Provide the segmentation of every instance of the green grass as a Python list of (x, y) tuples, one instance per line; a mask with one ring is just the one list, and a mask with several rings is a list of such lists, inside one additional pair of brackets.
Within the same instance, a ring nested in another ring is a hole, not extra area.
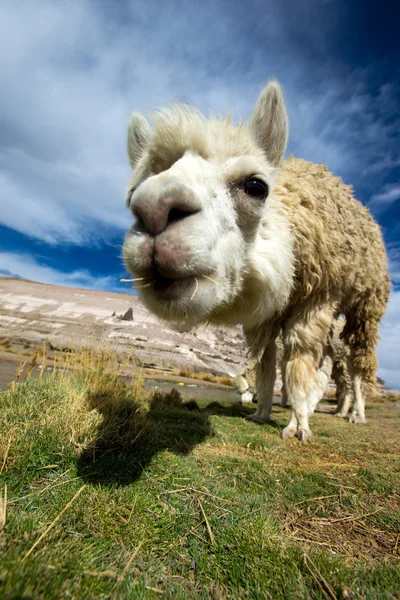
[[(368, 426), (355, 426), (326, 414), (317, 414), (311, 419), (315, 438), (308, 444), (281, 440), (280, 431), (288, 419), (288, 411), (276, 408), (272, 425), (258, 426), (242, 418), (251, 409), (214, 402), (183, 403), (178, 394), (157, 394), (153, 400), (143, 399), (137, 390), (113, 376), (93, 374), (88, 376), (63, 374), (44, 380), (30, 380), (0, 395), (0, 494), (0, 597), (5, 599), (112, 598), (241, 598), (399, 598), (400, 585), (400, 443), (398, 433), (400, 410), (394, 403), (374, 404), (368, 408)], [(4, 525), (5, 485), (7, 490), (6, 516)]]

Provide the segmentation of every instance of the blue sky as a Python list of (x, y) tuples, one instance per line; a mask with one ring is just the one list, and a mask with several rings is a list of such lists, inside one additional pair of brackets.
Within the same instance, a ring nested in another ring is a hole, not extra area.
[(263, 83), (273, 74), (282, 82), (287, 100), (291, 129), (288, 153), (325, 164), (354, 187), (357, 197), (370, 208), (382, 227), (389, 254), (393, 291), (388, 313), (381, 328), (380, 373), (390, 383), (400, 386), (400, 126), (400, 47), (398, 29), (400, 10), (398, 3), (354, 0), (204, 0), (200, 2), (180, 0), (97, 1), (73, 0), (67, 2), (3, 0), (0, 4), (1, 37), (0, 42), (0, 272), (52, 283), (98, 289), (121, 290), (120, 277), (124, 275), (120, 252), (123, 235), (132, 221), (123, 201), (129, 172), (125, 151), (126, 125), (132, 108), (148, 111), (175, 100), (190, 101), (202, 110), (226, 113), (230, 108), (235, 118), (248, 118)]

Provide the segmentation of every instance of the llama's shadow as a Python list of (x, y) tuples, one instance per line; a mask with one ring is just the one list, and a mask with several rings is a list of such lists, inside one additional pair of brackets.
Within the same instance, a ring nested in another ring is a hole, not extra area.
[(85, 481), (105, 485), (127, 485), (137, 480), (155, 455), (164, 449), (184, 456), (207, 437), (213, 434), (208, 414), (197, 410), (197, 404), (192, 402), (184, 403), (178, 394), (166, 398), (161, 395), (154, 397), (147, 412), (138, 404), (129, 399), (117, 399), (103, 394), (91, 395), (89, 399), (90, 408), (101, 414), (102, 420), (97, 430), (95, 438), (82, 453), (78, 460), (78, 473)]
[[(255, 413), (257, 405), (255, 404), (243, 404), (239, 401), (228, 405), (224, 405), (216, 401), (210, 403), (202, 409), (199, 409), (203, 414), (216, 415), (241, 418), (247, 420), (249, 416)], [(262, 426), (266, 425), (268, 427), (281, 430), (282, 428), (280, 424), (272, 418), (267, 424), (254, 422), (255, 425)]]
[[(128, 398), (116, 397), (112, 394), (96, 393), (90, 395), (88, 399), (90, 409), (97, 411), (102, 417), (94, 439), (87, 446), (78, 459), (78, 473), (85, 481), (105, 485), (127, 485), (137, 480), (155, 455), (164, 449), (182, 455), (188, 455), (193, 448), (213, 433), (209, 416), (214, 415), (246, 419), (255, 410), (255, 406), (243, 406), (240, 402), (226, 405), (214, 401), (201, 408), (194, 399), (184, 402), (176, 388), (168, 394), (155, 394), (150, 404), (149, 410), (145, 412), (142, 406)], [(269, 427), (281, 429), (280, 424), (272, 420), (268, 423)]]

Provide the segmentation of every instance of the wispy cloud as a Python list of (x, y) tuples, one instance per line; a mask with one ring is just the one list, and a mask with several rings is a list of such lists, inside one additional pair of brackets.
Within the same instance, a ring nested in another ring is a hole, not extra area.
[(376, 213), (386, 210), (390, 207), (396, 202), (400, 200), (400, 184), (396, 183), (391, 184), (387, 184), (384, 188), (382, 192), (374, 194), (371, 198), (369, 205), (372, 210)]
[(49, 284), (89, 289), (123, 291), (123, 290), (116, 277), (112, 276), (106, 277), (96, 277), (85, 270), (75, 270), (71, 272), (62, 272), (45, 265), (41, 265), (29, 255), (22, 253), (18, 253), (0, 252), (0, 275), (11, 277), (15, 277)]
[(394, 242), (388, 244), (389, 271), (392, 282), (396, 285), (400, 284), (400, 241)]

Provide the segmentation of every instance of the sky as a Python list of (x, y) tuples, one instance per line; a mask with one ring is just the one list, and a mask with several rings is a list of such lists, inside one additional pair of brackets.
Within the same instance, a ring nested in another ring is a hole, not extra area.
[(263, 84), (274, 75), (284, 87), (290, 122), (289, 154), (325, 164), (353, 188), (358, 199), (368, 206), (382, 228), (388, 252), (393, 286), (388, 311), (382, 324), (379, 350), (380, 374), (388, 384), (400, 387), (400, 70), (399, 3), (364, 0), (232, 0), (169, 0), (163, 3), (158, 0), (70, 0), (64, 3), (47, 0), (2, 0), (0, 8), (0, 275), (24, 277), (42, 282), (95, 289), (126, 291), (119, 281), (125, 274), (121, 259), (122, 238), (132, 222), (123, 200), (130, 172), (125, 150), (127, 122), (132, 109), (148, 112), (174, 101), (190, 102), (203, 111), (226, 114), (229, 109), (236, 120), (248, 118)]

